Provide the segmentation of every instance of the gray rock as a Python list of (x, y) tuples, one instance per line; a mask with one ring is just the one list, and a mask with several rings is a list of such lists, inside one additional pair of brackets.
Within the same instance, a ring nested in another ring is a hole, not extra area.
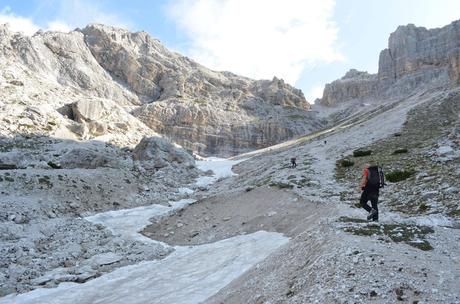
[(76, 148), (71, 150), (62, 156), (60, 162), (62, 168), (77, 168), (94, 169), (100, 167), (120, 167), (119, 161), (111, 155), (109, 155), (107, 150), (98, 150), (98, 151), (85, 148)]
[(145, 167), (149, 167), (157, 169), (165, 167), (171, 164), (179, 164), (185, 167), (194, 167), (195, 161), (193, 157), (187, 153), (184, 149), (178, 148), (173, 145), (165, 139), (160, 137), (147, 137), (142, 139), (140, 143), (135, 148), (133, 151), (133, 159), (137, 161), (141, 161)]

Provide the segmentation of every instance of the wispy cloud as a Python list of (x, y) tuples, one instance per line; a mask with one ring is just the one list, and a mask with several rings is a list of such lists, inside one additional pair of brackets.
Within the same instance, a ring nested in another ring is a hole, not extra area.
[(329, 63), (344, 59), (342, 55), (335, 47), (338, 29), (332, 18), (335, 0), (316, 1), (296, 0), (279, 1), (275, 0), (199, 0), (195, 1), (179, 0), (170, 2), (168, 12), (180, 29), (187, 34), (191, 41), (191, 45), (187, 51), (188, 55), (205, 65), (218, 70), (227, 70), (255, 78), (271, 78), (275, 75), (284, 79), (292, 85), (296, 82), (305, 66), (319, 62)]
[(129, 21), (124, 19), (117, 14), (108, 12), (96, 1), (82, 0), (55, 1), (51, 0), (44, 3), (40, 8), (40, 12), (45, 12), (52, 7), (57, 7), (55, 16), (41, 23), (37, 23), (34, 18), (17, 15), (7, 6), (0, 10), (0, 24), (8, 23), (11, 30), (23, 33), (30, 36), (40, 29), (47, 30), (67, 32), (77, 27), (83, 27), (90, 23), (99, 23), (131, 29), (133, 24)]
[(34, 23), (31, 19), (15, 15), (8, 6), (0, 10), (0, 24), (8, 23), (11, 30), (17, 32), (22, 32), (27, 35), (33, 35), (40, 27)]
[(65, 1), (60, 1), (56, 19), (72, 28), (85, 26), (90, 23), (100, 23), (129, 29), (133, 27), (131, 22), (123, 18), (118, 14), (107, 11), (98, 1), (82, 0), (67, 0)]

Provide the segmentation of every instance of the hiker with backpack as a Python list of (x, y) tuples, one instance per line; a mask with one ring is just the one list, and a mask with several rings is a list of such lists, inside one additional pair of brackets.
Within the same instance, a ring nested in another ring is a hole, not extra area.
[[(379, 189), (384, 186), (384, 176), (382, 168), (379, 166), (370, 166), (369, 164), (365, 164), (360, 185), (359, 190), (362, 191), (360, 201), (361, 206), (370, 214), (367, 216), (367, 220), (378, 221), (378, 207)], [(371, 208), (368, 204), (369, 199), (371, 202)]]
[(296, 162), (296, 158), (294, 157), (292, 157), (291, 160), (291, 168), (295, 168), (297, 166)]

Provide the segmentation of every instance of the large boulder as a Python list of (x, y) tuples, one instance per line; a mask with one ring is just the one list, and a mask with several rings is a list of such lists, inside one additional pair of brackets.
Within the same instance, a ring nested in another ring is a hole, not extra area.
[(120, 166), (120, 165), (116, 158), (103, 151), (89, 149), (87, 148), (76, 148), (71, 150), (62, 156), (60, 162), (61, 167), (71, 169), (75, 168), (94, 169), (100, 167), (109, 167), (116, 168)]
[(180, 165), (186, 167), (194, 167), (195, 163), (194, 158), (183, 149), (175, 146), (162, 137), (144, 137), (141, 141), (135, 148), (133, 151), (133, 160), (144, 162), (144, 167), (152, 169), (157, 169), (165, 167), (171, 164), (174, 165)]

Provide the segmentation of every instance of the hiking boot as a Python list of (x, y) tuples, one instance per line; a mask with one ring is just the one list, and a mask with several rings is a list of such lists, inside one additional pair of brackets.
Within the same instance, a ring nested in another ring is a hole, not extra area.
[(377, 214), (377, 210), (373, 209), (371, 209), (371, 212), (370, 210), (368, 217), (367, 215), (367, 220), (371, 220), (375, 218), (373, 217)]

